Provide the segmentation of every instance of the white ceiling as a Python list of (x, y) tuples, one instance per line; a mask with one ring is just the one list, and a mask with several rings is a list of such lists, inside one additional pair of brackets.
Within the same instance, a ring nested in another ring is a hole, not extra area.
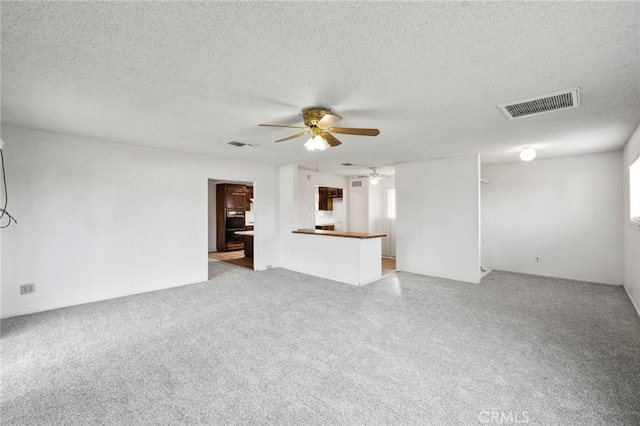
[[(1, 2), (2, 31), (2, 123), (74, 135), (276, 165), (291, 164), (342, 174), (360, 174), (363, 168), (343, 168), (339, 163), (350, 162), (368, 166), (388, 166), (414, 160), (481, 153), (485, 162), (516, 161), (521, 147), (534, 146), (541, 158), (621, 149), (640, 120), (640, 18), (638, 2), (306, 2), (15, 2)], [(378, 127), (382, 133), (376, 137), (340, 135), (343, 145), (317, 154), (304, 150), (304, 137), (277, 144), (272, 142), (297, 131), (257, 127), (258, 123), (302, 124), (301, 109), (312, 106), (327, 106), (344, 117), (341, 127)], [(581, 107), (508, 121), (495, 106), (580, 86)], [(226, 144), (231, 139), (256, 146), (237, 148)]]

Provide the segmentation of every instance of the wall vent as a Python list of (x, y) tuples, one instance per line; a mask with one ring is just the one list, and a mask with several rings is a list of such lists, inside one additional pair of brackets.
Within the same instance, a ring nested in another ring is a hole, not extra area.
[(547, 112), (576, 107), (580, 105), (579, 92), (579, 88), (569, 90), (533, 98), (531, 98), (509, 104), (497, 105), (501, 112), (509, 119), (520, 118), (535, 115)]
[(362, 187), (362, 181), (360, 180), (355, 180), (351, 182), (351, 187)]

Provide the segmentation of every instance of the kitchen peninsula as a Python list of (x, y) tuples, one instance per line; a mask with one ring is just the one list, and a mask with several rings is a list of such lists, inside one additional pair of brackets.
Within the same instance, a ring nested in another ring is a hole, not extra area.
[(296, 249), (291, 260), (293, 266), (289, 268), (303, 273), (354, 285), (364, 285), (380, 279), (382, 275), (382, 267), (381, 238), (387, 234), (377, 234), (333, 231), (327, 230), (300, 229), (293, 231)]
[(238, 236), (242, 239), (244, 248), (244, 257), (253, 259), (253, 248), (254, 230), (248, 230), (246, 231), (236, 231), (234, 234)]

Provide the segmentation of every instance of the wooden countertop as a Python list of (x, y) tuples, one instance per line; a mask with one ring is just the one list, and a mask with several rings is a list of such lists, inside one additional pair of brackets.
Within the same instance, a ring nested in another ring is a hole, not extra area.
[(359, 233), (353, 232), (346, 232), (325, 230), (305, 229), (300, 229), (291, 232), (296, 233), (314, 235), (330, 236), (352, 238), (364, 239), (385, 237), (386, 234)]

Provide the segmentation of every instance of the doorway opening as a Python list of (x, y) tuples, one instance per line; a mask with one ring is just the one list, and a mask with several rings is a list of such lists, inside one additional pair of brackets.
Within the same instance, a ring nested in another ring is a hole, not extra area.
[(350, 177), (348, 187), (348, 198), (349, 202), (348, 209), (349, 231), (354, 232), (385, 234), (386, 236), (381, 239), (382, 269), (382, 275), (386, 276), (396, 271), (396, 205), (395, 172), (394, 168), (388, 167), (383, 170), (384, 176), (374, 181), (365, 176)]
[(208, 242), (209, 280), (215, 275), (216, 268), (210, 262), (222, 262), (249, 269), (254, 269), (254, 215), (255, 195), (254, 190), (255, 186), (253, 182), (208, 179), (207, 185), (208, 205), (207, 217), (208, 223)]
[(386, 257), (382, 256), (382, 277), (389, 275), (395, 272), (396, 272), (396, 258)]

